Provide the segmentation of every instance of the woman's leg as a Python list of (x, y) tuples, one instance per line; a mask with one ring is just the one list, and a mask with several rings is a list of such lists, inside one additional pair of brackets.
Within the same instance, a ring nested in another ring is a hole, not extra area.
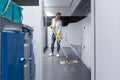
[(58, 40), (57, 43), (57, 51), (59, 54), (60, 48), (60, 40)]
[(51, 50), (51, 51), (53, 55), (54, 49), (55, 39), (55, 35), (53, 33), (52, 38)]

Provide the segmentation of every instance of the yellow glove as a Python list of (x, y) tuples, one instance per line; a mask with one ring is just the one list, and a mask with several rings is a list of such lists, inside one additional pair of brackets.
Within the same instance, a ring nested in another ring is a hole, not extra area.
[(53, 28), (55, 27), (51, 25), (48, 27)]
[(57, 32), (56, 36), (55, 34), (56, 39), (58, 39), (60, 34), (60, 32)]

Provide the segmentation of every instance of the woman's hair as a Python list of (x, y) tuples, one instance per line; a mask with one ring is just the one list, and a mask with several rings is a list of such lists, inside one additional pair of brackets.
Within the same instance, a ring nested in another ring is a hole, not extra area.
[(61, 15), (61, 13), (59, 12), (57, 12), (56, 15)]

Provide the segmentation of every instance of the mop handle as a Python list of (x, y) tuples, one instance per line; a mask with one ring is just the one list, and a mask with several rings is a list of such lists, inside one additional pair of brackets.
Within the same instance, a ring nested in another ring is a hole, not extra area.
[[(67, 60), (68, 58), (68, 57), (64, 49), (62, 48), (64, 47), (61, 47), (62, 51), (66, 58)], [(62, 45), (61, 44), (61, 46), (62, 46)]]

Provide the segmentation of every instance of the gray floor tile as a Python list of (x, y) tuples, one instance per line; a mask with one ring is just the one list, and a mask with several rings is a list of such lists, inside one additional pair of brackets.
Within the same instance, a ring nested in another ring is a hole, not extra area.
[(71, 49), (72, 48), (64, 48), (65, 51), (69, 59), (74, 59), (78, 60), (78, 63), (76, 64), (72, 64), (72, 63), (64, 65), (59, 64), (60, 61), (65, 59), (65, 56), (61, 50), (60, 54), (60, 58), (56, 58), (55, 56), (49, 57), (48, 56), (49, 52), (50, 54), (50, 48), (48, 48), (43, 57), (44, 61), (44, 66), (43, 64), (44, 70), (44, 79), (42, 80), (91, 80), (91, 72), (89, 70), (82, 62), (74, 53)]

